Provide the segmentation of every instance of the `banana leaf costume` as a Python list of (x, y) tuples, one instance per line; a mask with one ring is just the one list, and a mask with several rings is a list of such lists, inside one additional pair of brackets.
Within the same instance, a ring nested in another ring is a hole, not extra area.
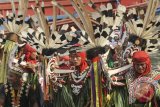
[(129, 106), (128, 99), (128, 92), (126, 84), (125, 86), (112, 86), (112, 88), (108, 94), (108, 97), (110, 97), (106, 99), (107, 101), (107, 103), (105, 107), (128, 107)]
[[(108, 96), (106, 98), (106, 106), (104, 107), (127, 107), (129, 106), (128, 99), (128, 93), (125, 77), (125, 72), (121, 72), (117, 74), (113, 74), (115, 75), (109, 78), (112, 78), (111, 88), (112, 89), (108, 90)], [(117, 51), (115, 47), (115, 49), (111, 49), (109, 55), (107, 56), (109, 56), (107, 60), (107, 64), (109, 68), (113, 69), (120, 68), (122, 63), (123, 66), (123, 63), (126, 63), (124, 62), (120, 62), (118, 59), (120, 55), (119, 54), (119, 53), (114, 52)], [(122, 51), (124, 50), (119, 50)]]
[(4, 49), (2, 61), (0, 68), (0, 83), (5, 83), (7, 78), (8, 64), (10, 54), (12, 50), (16, 45), (16, 42), (9, 40), (7, 40), (4, 46)]
[(61, 87), (59, 87), (57, 92), (53, 92), (53, 100), (49, 103), (51, 104), (49, 104), (45, 107), (75, 107), (75, 104), (74, 103), (71, 95), (68, 91), (67, 87), (64, 85)]
[(128, 92), (126, 83), (125, 76), (125, 74), (118, 74), (117, 73), (116, 78), (123, 77), (125, 78), (119, 80), (113, 81), (114, 82), (120, 82), (124, 84), (123, 86), (113, 85), (112, 85), (111, 89), (108, 93), (108, 97), (110, 98), (106, 98), (106, 101), (107, 103), (105, 107), (127, 107), (129, 106), (128, 99)]

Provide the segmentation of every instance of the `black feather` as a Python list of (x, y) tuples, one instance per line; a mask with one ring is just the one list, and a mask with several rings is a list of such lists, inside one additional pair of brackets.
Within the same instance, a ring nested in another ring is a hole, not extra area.
[(53, 33), (52, 35), (52, 39), (55, 40), (56, 38), (56, 37)]
[(100, 33), (96, 33), (95, 36), (95, 38), (100, 38), (101, 34), (100, 36)]
[(108, 36), (109, 36), (106, 31), (103, 31), (101, 35), (102, 36), (105, 38)]
[(155, 44), (159, 43), (158, 42), (158, 40), (156, 39), (152, 39), (151, 38), (150, 43)]
[(58, 49), (48, 48), (44, 48), (42, 51), (42, 55), (49, 56), (53, 55), (57, 50)]
[(91, 60), (96, 57), (100, 54), (105, 54), (107, 52), (108, 48), (106, 47), (96, 47), (91, 49), (90, 49), (86, 51), (87, 55), (87, 57), (90, 61)]
[(63, 33), (62, 36), (60, 38), (61, 42), (62, 41), (66, 40), (66, 37)]

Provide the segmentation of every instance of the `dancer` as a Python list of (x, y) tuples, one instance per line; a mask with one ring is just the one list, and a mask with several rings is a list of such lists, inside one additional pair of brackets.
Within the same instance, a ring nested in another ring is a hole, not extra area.
[(158, 82), (160, 79), (160, 73), (157, 72), (152, 70), (151, 67), (151, 63), (149, 55), (144, 51), (138, 51), (133, 54), (132, 62), (133, 60), (133, 66), (130, 70), (126, 75), (127, 85), (128, 83), (129, 99), (130, 105), (134, 107), (136, 106), (141, 107), (158, 107), (160, 99), (159, 95), (160, 95), (159, 87), (159, 83)]

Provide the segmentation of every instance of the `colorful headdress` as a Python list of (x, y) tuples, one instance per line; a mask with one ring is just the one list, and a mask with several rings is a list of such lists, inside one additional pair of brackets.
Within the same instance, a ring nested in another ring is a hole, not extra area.
[[(35, 16), (31, 16), (29, 22), (31, 26), (27, 31), (23, 31), (22, 34), (26, 36), (22, 39), (25, 40), (27, 42), (40, 53), (48, 57), (52, 56), (55, 51), (56, 53), (57, 49), (58, 49), (70, 43), (71, 42), (75, 42), (76, 40), (76, 43), (82, 41), (80, 38), (74, 36), (78, 36), (72, 33), (73, 31), (69, 29), (69, 25), (67, 24), (62, 26), (59, 30), (58, 32), (56, 29), (56, 22), (55, 24), (56, 18), (54, 21), (51, 25), (51, 27), (45, 16), (43, 10), (40, 6), (38, 1), (36, 1), (36, 3), (37, 7), (32, 6), (33, 10), (34, 10)], [(38, 21), (36, 23), (38, 22), (39, 26), (37, 27), (35, 26), (34, 19), (36, 17), (36, 18)], [(56, 17), (56, 13), (55, 16), (53, 17)]]
[[(84, 42), (80, 42), (81, 45), (87, 50), (91, 49), (96, 50), (92, 48), (97, 48), (99, 52), (103, 54), (106, 52), (104, 47), (107, 45), (108, 46), (110, 45), (112, 41), (116, 41), (116, 37), (120, 38), (120, 34), (117, 34), (120, 33), (121, 31), (122, 22), (124, 14), (124, 13), (126, 10), (125, 6), (119, 5), (115, 14), (113, 11), (112, 4), (108, 3), (107, 6), (103, 5), (100, 6), (100, 9), (94, 8), (96, 10), (100, 10), (90, 14), (92, 14), (90, 17), (89, 14), (85, 9), (85, 8), (84, 4), (80, 1), (71, 0), (72, 4), (76, 11), (79, 17), (82, 24), (72, 15), (60, 4), (54, 1), (51, 3), (66, 13), (74, 22), (79, 28), (81, 32), (79, 35), (82, 39)], [(96, 20), (97, 25), (95, 26), (94, 27), (92, 23), (91, 20), (92, 19)], [(75, 33), (77, 36), (77, 32), (75, 32), (79, 30), (75, 30), (74, 34)], [(91, 2), (90, 4), (91, 8), (93, 4)], [(96, 52), (96, 56), (98, 54), (100, 54)], [(117, 33), (114, 32), (119, 32)]]
[(5, 19), (4, 17), (0, 18), (0, 23), (3, 24), (3, 25), (6, 29), (8, 32), (12, 32), (16, 34), (20, 37), (21, 37), (25, 36), (21, 34), (23, 32), (21, 31), (27, 30), (28, 26), (29, 28), (28, 24), (25, 23), (26, 13), (27, 15), (28, 4), (28, 0), (19, 0), (18, 14), (17, 12), (16, 14), (16, 8), (14, 2), (14, 0), (11, 0), (12, 12), (8, 12), (7, 10), (6, 17)]
[(130, 35), (129, 40), (131, 42), (135, 45), (141, 47), (141, 49), (146, 51), (149, 52), (153, 52), (159, 49), (157, 49), (157, 48), (160, 43), (159, 29), (160, 27), (160, 16), (156, 16), (156, 10), (159, 4), (159, 0), (149, 0), (148, 2), (148, 6), (146, 10), (142, 9), (137, 9), (133, 8), (128, 11), (126, 24), (127, 30), (127, 31), (129, 34)]

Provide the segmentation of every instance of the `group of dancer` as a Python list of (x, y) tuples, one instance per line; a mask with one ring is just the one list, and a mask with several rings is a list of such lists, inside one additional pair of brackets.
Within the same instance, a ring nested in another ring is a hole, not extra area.
[[(52, 1), (54, 14), (53, 23), (49, 23), (45, 16), (45, 10), (43, 6), (41, 7), (39, 2), (35, 0), (36, 6), (32, 6), (35, 15), (31, 16), (26, 20), (28, 5), (28, 0), (20, 0), (17, 13), (13, 0), (11, 1), (12, 13), (7, 12), (5, 19), (1, 14), (0, 23), (5, 29), (5, 33), (0, 35), (0, 94), (0, 107), (160, 107), (160, 88), (159, 84), (160, 76), (160, 71), (152, 69), (150, 54), (157, 52), (160, 42), (159, 30), (160, 26), (160, 16), (156, 14), (156, 10), (159, 4), (159, 0), (149, 0), (147, 3), (147, 8), (135, 8), (125, 9), (127, 8), (119, 3), (114, 11), (111, 3), (104, 4), (97, 7), (93, 2), (89, 1), (87, 4), (80, 0), (71, 0), (71, 3), (79, 18), (79, 20), (71, 14), (60, 4), (54, 0)], [(64, 12), (69, 18), (73, 20), (74, 26), (66, 24), (56, 28), (56, 8), (57, 8)], [(93, 13), (86, 11), (87, 6), (94, 9)]]

